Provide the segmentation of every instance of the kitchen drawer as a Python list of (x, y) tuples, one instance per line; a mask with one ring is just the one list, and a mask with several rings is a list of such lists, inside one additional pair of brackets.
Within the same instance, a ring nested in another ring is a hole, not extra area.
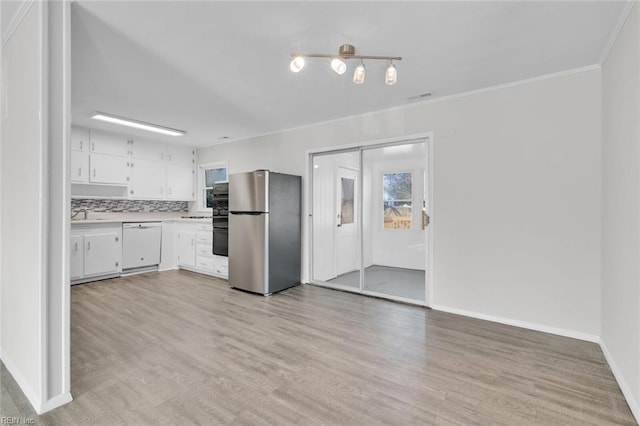
[(198, 255), (196, 259), (196, 268), (199, 269), (209, 271), (215, 271), (215, 262), (213, 258), (210, 258)]
[(212, 248), (211, 245), (204, 245), (198, 244), (197, 247), (197, 256), (200, 256), (213, 258)]
[(198, 232), (196, 237), (197, 239), (197, 243), (200, 244), (209, 245), (211, 248), (213, 237), (212, 232)]
[(199, 224), (198, 223), (197, 228), (198, 233), (203, 232), (207, 232), (211, 233), (213, 230), (213, 225), (211, 224)]
[(220, 256), (216, 256), (215, 258), (214, 267), (216, 272), (220, 274), (227, 275), (228, 275), (228, 258), (226, 257)]

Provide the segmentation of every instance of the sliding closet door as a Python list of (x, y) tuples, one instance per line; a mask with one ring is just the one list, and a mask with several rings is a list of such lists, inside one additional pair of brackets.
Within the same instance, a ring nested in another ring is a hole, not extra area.
[(313, 241), (312, 252), (312, 280), (337, 288), (360, 291), (360, 272), (361, 266), (360, 243), (359, 177), (360, 153), (355, 151), (314, 155), (312, 177), (313, 189), (312, 222)]
[(426, 286), (425, 278), (427, 241), (426, 236), (426, 192), (425, 188), (426, 142), (422, 142), (367, 149), (362, 151), (363, 188), (363, 292), (424, 303)]

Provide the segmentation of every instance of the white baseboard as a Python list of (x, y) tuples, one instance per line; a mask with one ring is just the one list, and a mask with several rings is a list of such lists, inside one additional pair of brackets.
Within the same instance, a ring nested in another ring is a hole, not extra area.
[(608, 363), (617, 382), (637, 422), (640, 423), (640, 402), (633, 399), (633, 395), (628, 385), (620, 371), (614, 359), (608, 349), (604, 341), (600, 341), (600, 346), (607, 362)]
[(43, 404), (41, 406), (39, 410), (36, 410), (38, 414), (42, 414), (52, 410), (68, 403), (72, 401), (71, 393), (67, 392), (68, 393), (61, 394), (55, 397), (50, 399)]
[(20, 372), (12, 360), (9, 358), (3, 349), (0, 354), (2, 361), (7, 369), (11, 374), (13, 378), (21, 389), (24, 394), (29, 401), (36, 412), (38, 412), (38, 408), (40, 408), (42, 404), (40, 398), (24, 377)]
[(438, 305), (432, 305), (431, 308), (435, 310), (474, 318), (509, 325), (533, 330), (581, 340), (596, 343), (600, 343), (600, 339), (599, 336), (565, 329), (552, 327), (544, 325), (502, 317), (490, 315), (454, 308)]

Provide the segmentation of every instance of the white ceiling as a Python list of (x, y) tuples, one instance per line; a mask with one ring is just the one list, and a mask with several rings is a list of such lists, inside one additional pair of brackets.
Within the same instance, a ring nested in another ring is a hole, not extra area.
[[(523, 1), (501, 2), (281, 2), (93, 1), (78, 1), (72, 5), (72, 107), (73, 123), (123, 131), (114, 125), (99, 124), (88, 118), (89, 113), (96, 110), (185, 130), (187, 136), (158, 138), (201, 146), (225, 142), (219, 138), (227, 136), (232, 140), (415, 102), (407, 97), (430, 91), (435, 98), (598, 63), (625, 12), (625, 2), (534, 2)], [(330, 70), (326, 60), (308, 60), (305, 69), (296, 75), (289, 70), (290, 54), (295, 51), (333, 53), (344, 43), (354, 44), (359, 54), (403, 56), (398, 64), (398, 84), (387, 87), (383, 81), (384, 62), (367, 61), (367, 82), (359, 86), (350, 81), (355, 62), (349, 62), (349, 71), (341, 77)], [(143, 137), (150, 134), (129, 132)]]

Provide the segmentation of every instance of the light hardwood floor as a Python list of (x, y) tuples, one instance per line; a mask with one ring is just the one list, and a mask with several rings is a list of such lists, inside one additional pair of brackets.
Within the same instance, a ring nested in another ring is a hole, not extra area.
[(271, 424), (276, 425), (299, 424), (373, 425), (432, 424), (577, 425), (636, 424), (598, 346), (590, 343), (312, 286), (298, 286), (267, 299), (227, 288), (226, 282), (182, 270), (133, 276), (72, 287), (72, 403), (38, 417), (34, 415), (7, 371), (2, 372), (2, 416), (27, 415), (46, 425)]

